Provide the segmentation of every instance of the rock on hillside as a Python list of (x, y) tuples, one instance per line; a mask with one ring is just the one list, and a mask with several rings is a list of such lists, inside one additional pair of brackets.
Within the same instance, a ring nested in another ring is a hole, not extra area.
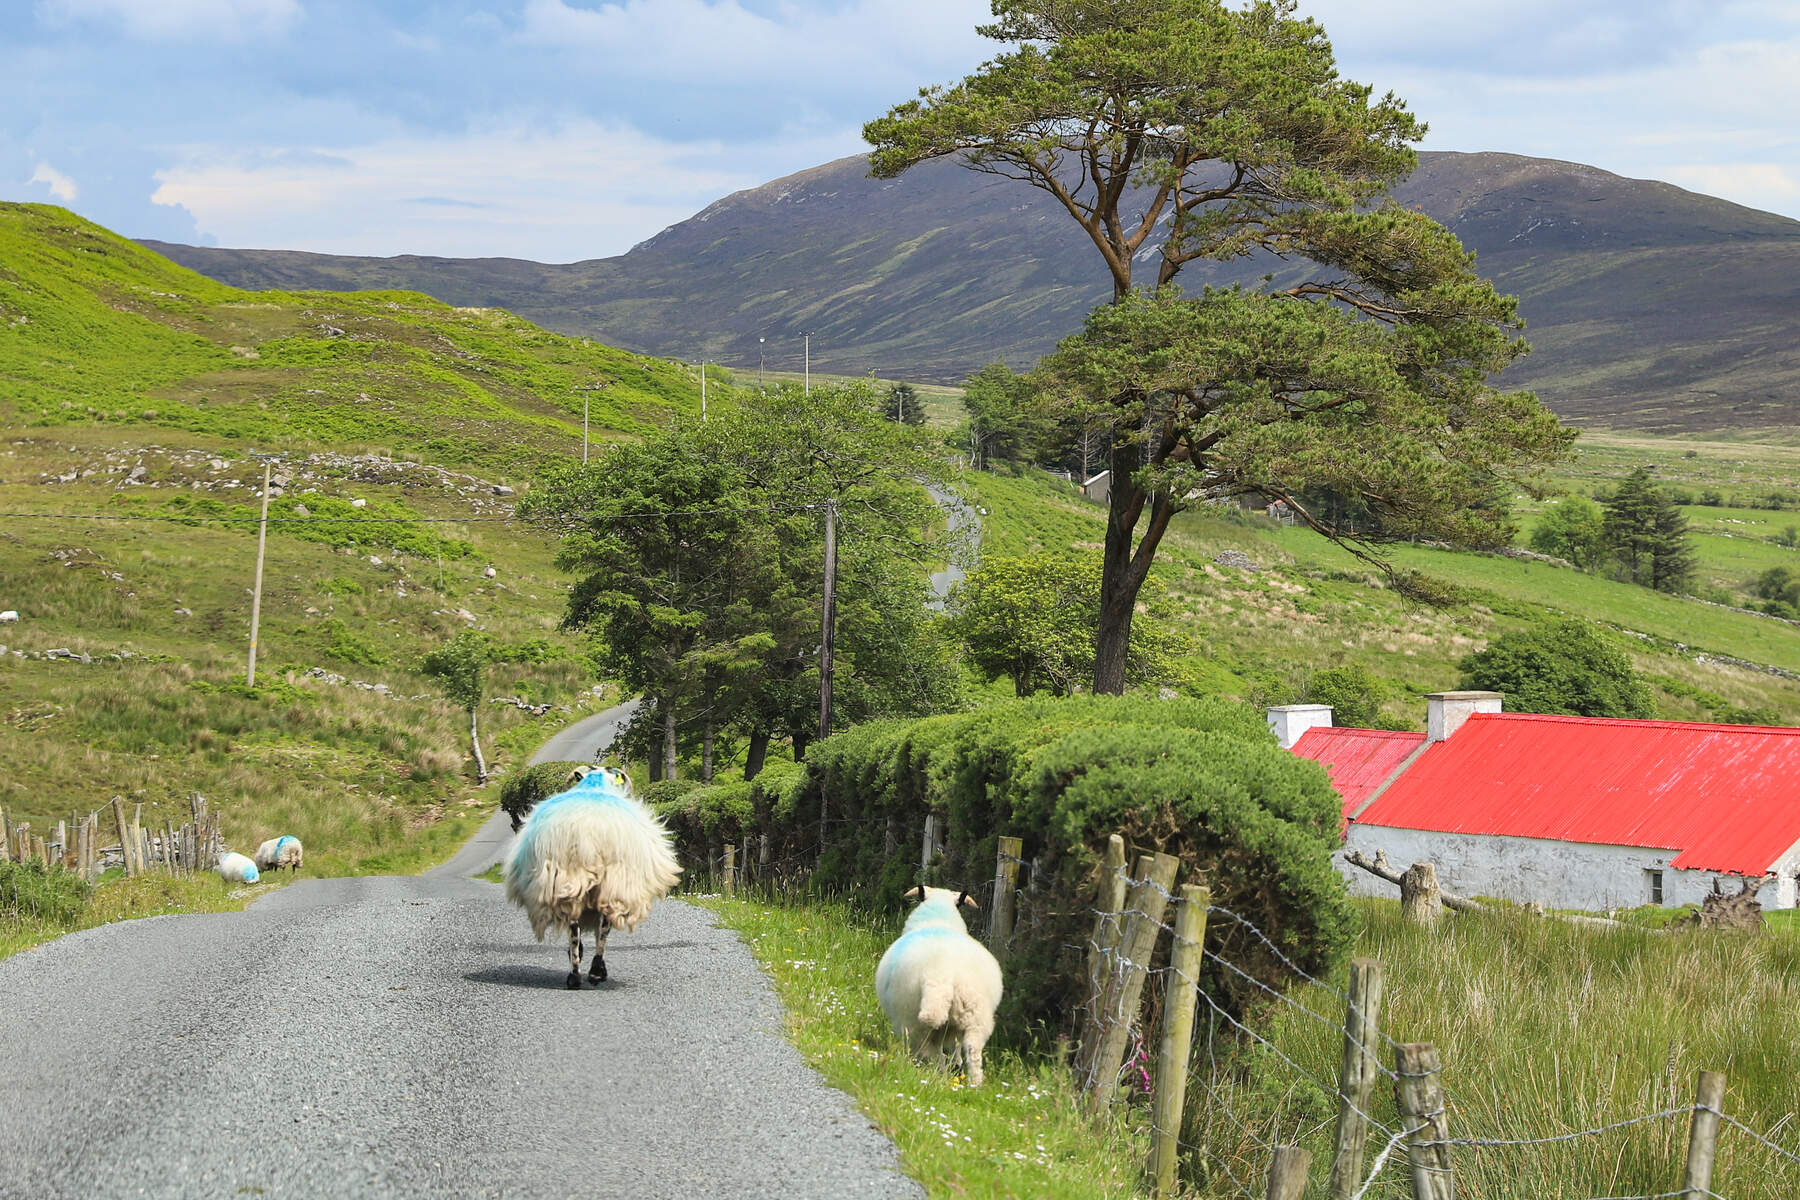
[[(509, 260), (361, 259), (283, 252), (155, 246), (181, 263), (240, 286), (408, 287), (457, 303), (503, 305), (547, 326), (654, 352), (754, 365), (764, 335), (771, 367), (798, 368), (798, 331), (812, 329), (815, 368), (952, 381), (996, 357), (1026, 366), (1108, 295), (1095, 252), (1051, 200), (1032, 189), (943, 162), (922, 165), (896, 181), (871, 180), (861, 156), (846, 158), (726, 197), (616, 258), (553, 266)], [(1512, 384), (1536, 388), (1555, 409), (1572, 420), (1652, 430), (1735, 429), (1793, 424), (1800, 403), (1800, 223), (1652, 181), (1628, 179), (1584, 165), (1495, 153), (1427, 153), (1396, 197), (1445, 221), (1479, 256), (1481, 270), (1521, 299), (1535, 353), (1512, 371)], [(1185, 286), (1255, 280), (1270, 264), (1256, 261), (1226, 265), (1194, 264), (1182, 275)]]

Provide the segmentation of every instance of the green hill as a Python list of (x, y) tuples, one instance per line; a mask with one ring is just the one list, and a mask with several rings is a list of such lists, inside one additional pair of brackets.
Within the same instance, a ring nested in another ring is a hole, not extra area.
[(393, 456), (451, 465), (520, 466), (580, 444), (583, 397), (590, 401), (592, 437), (636, 433), (661, 414), (693, 402), (694, 383), (683, 367), (543, 330), (498, 309), (458, 309), (414, 293), (245, 292), (213, 282), (57, 207), (0, 203), (0, 418), (7, 426), (144, 425), (282, 451), (379, 449)]
[[(312, 871), (399, 869), (435, 856), (490, 810), (467, 761), (468, 720), (417, 667), (419, 656), (465, 628), (485, 630), (508, 660), (489, 668), (489, 696), (480, 717), (490, 762), (502, 772), (582, 710), (605, 705), (581, 644), (556, 632), (567, 584), (552, 567), (553, 537), (513, 519), (510, 492), (525, 489), (536, 464), (581, 453), (583, 397), (589, 398), (594, 441), (630, 436), (674, 411), (698, 409), (698, 384), (681, 366), (546, 332), (501, 310), (453, 308), (416, 294), (247, 293), (210, 281), (58, 208), (0, 204), (0, 609), (19, 613), (0, 633), (0, 807), (40, 833), (120, 797), (145, 807), (146, 824), (183, 818), (191, 791), (209, 797), (238, 849), (283, 832), (305, 840)], [(255, 686), (244, 683), (264, 454), (274, 472)]]

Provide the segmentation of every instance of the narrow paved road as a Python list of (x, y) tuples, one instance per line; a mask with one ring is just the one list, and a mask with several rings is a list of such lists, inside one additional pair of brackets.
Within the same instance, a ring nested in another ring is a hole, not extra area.
[(538, 945), (496, 886), (459, 873), (494, 852), (472, 844), (462, 865), (425, 876), (301, 881), (236, 914), (146, 919), (85, 931), (0, 963), (0, 1197), (505, 1197), (912, 1197), (922, 1193), (900, 1173), (893, 1148), (781, 1038), (781, 1012), (749, 952), (703, 910), (674, 901), (659, 905), (638, 932), (608, 944), (609, 983), (573, 994), (563, 989), (563, 948)]

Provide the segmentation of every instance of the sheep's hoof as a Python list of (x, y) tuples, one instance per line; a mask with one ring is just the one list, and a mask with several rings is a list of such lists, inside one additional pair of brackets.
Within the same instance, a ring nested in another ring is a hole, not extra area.
[(597, 957), (592, 963), (588, 975), (590, 982), (604, 982), (608, 977), (606, 967), (603, 960)]
[(569, 990), (579, 990), (581, 986), (581, 977), (578, 970), (571, 970), (566, 979), (566, 988)]

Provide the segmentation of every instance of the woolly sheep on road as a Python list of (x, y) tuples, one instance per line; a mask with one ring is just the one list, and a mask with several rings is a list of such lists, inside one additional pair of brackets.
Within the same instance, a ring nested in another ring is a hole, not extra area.
[(977, 907), (967, 893), (921, 886), (907, 894), (919, 902), (898, 939), (886, 950), (877, 968), (876, 985), (881, 1008), (910, 1051), (925, 1061), (942, 1065), (947, 1052), (964, 1059), (970, 1087), (982, 1083), (982, 1051), (994, 1027), (995, 1012), (1002, 996), (1002, 970), (992, 954), (967, 933), (960, 907)]
[(607, 979), (603, 954), (608, 933), (615, 928), (630, 932), (646, 916), (652, 903), (669, 892), (681, 872), (668, 834), (656, 817), (631, 792), (625, 776), (599, 768), (565, 791), (550, 797), (534, 808), (509, 853), (504, 870), (506, 898), (524, 908), (539, 942), (553, 924), (569, 928), (569, 989), (581, 987), (582, 929), (595, 933), (596, 948), (588, 979), (595, 982)]

